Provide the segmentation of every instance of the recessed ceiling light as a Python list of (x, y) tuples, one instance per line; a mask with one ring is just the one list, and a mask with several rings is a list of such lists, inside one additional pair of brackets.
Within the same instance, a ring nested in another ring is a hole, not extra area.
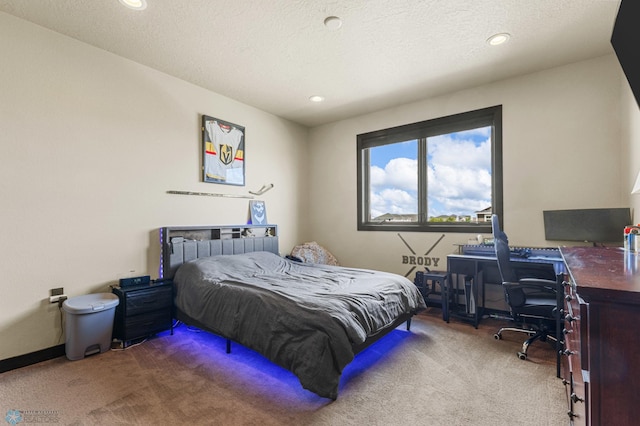
[(326, 18), (325, 17), (324, 24), (328, 29), (332, 30), (336, 30), (340, 28), (342, 26), (342, 22), (340, 18), (335, 16), (330, 16)]
[(309, 98), (309, 99), (311, 102), (320, 103), (318, 102), (322, 102), (326, 99), (322, 96), (318, 95), (314, 95)]
[(510, 34), (506, 33), (499, 33), (492, 36), (487, 39), (487, 43), (493, 46), (496, 46), (505, 43), (509, 40), (510, 36)]
[(146, 0), (119, 0), (120, 3), (127, 7), (131, 9), (138, 10), (142, 10), (146, 9), (147, 5)]

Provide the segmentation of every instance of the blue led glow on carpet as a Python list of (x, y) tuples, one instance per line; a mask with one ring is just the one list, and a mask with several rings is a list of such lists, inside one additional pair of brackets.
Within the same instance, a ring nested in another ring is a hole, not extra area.
[[(294, 374), (270, 361), (258, 353), (239, 344), (232, 342), (230, 355), (226, 353), (226, 339), (210, 333), (182, 325), (174, 329), (174, 335), (162, 335), (162, 345), (168, 345), (178, 364), (177, 368), (197, 368), (201, 375), (217, 382), (230, 389), (241, 387), (244, 393), (248, 391), (258, 398), (281, 402), (289, 400), (327, 403), (332, 402), (302, 388), (298, 379)], [(343, 370), (339, 387), (339, 393), (353, 381), (357, 380), (359, 376), (374, 373), (377, 365), (381, 364), (396, 351), (403, 347), (403, 342), (412, 336), (411, 332), (406, 331), (406, 326), (402, 325), (361, 352)]]

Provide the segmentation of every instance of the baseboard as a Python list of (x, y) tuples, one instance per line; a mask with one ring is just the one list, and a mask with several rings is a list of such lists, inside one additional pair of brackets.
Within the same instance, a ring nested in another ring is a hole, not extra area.
[(61, 344), (56, 346), (30, 353), (3, 360), (0, 361), (0, 373), (1, 373), (34, 364), (59, 357), (65, 355), (65, 345)]

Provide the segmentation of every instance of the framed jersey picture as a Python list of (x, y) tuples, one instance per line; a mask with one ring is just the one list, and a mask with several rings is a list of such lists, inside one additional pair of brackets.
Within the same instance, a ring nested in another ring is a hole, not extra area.
[(245, 186), (245, 167), (244, 163), (245, 155), (244, 145), (245, 141), (245, 127), (209, 116), (203, 115), (202, 120), (203, 156), (203, 182), (237, 185)]

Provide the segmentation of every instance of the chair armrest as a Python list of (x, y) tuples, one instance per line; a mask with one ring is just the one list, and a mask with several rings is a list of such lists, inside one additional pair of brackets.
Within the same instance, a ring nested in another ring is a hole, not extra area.
[(529, 288), (542, 290), (553, 291), (553, 292), (557, 291), (557, 283), (554, 281), (544, 279), (528, 278), (524, 278), (516, 282), (504, 282), (502, 285), (511, 288), (519, 288), (517, 287), (525, 288)]
[(505, 282), (503, 285), (509, 305), (513, 308), (525, 305), (528, 298), (532, 298), (555, 299), (557, 304), (558, 297), (557, 282), (549, 280), (532, 278), (525, 278), (517, 282)]
[(521, 286), (531, 288), (536, 288), (541, 290), (545, 290), (548, 292), (552, 292), (554, 293), (558, 291), (558, 283), (555, 281), (543, 279), (531, 278), (524, 278), (520, 279), (518, 284)]

